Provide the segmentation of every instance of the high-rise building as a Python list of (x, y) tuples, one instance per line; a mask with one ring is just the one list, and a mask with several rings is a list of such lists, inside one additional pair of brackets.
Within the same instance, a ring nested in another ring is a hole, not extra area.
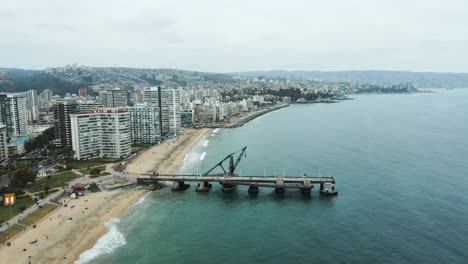
[(109, 157), (126, 157), (130, 155), (131, 151), (131, 139), (130, 120), (128, 111), (124, 108), (100, 108), (97, 113), (100, 115), (102, 128), (102, 136), (103, 154)]
[(115, 89), (113, 90), (108, 90), (100, 93), (103, 105), (106, 107), (114, 107), (112, 108), (120, 107), (124, 107), (128, 105), (128, 91), (126, 90)]
[(160, 112), (158, 107), (149, 107), (144, 104), (140, 104), (134, 107), (129, 107), (128, 109), (130, 116), (131, 138), (133, 143), (156, 143), (160, 142), (161, 138), (160, 120), (159, 116)]
[(72, 148), (74, 152), (74, 157), (79, 160), (83, 159), (87, 159), (97, 157), (102, 157), (103, 152), (102, 139), (101, 121), (99, 115), (94, 113), (78, 113), (76, 114), (70, 114), (71, 133), (72, 141)]
[(175, 134), (179, 132), (181, 128), (181, 120), (180, 93), (180, 89), (162, 89), (161, 93), (162, 123), (162, 127), (163, 133), (175, 133)]
[(73, 147), (72, 146), (71, 128), (70, 121), (70, 114), (77, 113), (79, 112), (79, 105), (73, 100), (63, 102), (59, 103), (53, 106), (54, 114), (54, 126), (55, 136), (54, 145), (65, 148)]
[(39, 106), (40, 108), (42, 107), (47, 109), (51, 106), (52, 102), (52, 100), (53, 94), (51, 90), (47, 89), (45, 90), (43, 90), (39, 95), (40, 102)]
[(6, 125), (7, 129), (7, 135), (10, 139), (13, 136), (28, 135), (28, 116), (26, 98), (24, 93), (4, 93), (0, 95), (0, 123)]
[(28, 116), (30, 122), (37, 121), (39, 120), (39, 114), (38, 99), (38, 95), (36, 90), (30, 90), (27, 92), (25, 92), (26, 97), (27, 101)]
[(89, 102), (81, 102), (83, 103), (79, 103), (79, 106), (80, 112), (86, 113), (95, 112), (98, 111), (96, 110), (103, 107), (103, 105), (99, 103)]
[(0, 163), (2, 163), (8, 159), (8, 147), (7, 138), (8, 140), (7, 133), (7, 127), (4, 125), (0, 124)]
[(79, 96), (82, 97), (86, 97), (87, 95), (88, 88), (86, 87), (81, 87), (83, 88), (79, 88)]
[(161, 134), (172, 133), (176, 133), (180, 131), (181, 127), (181, 114), (180, 89), (170, 89), (158, 87), (152, 87), (144, 90), (143, 93), (143, 99), (146, 104), (150, 107), (160, 107), (160, 112)]
[(131, 152), (131, 139), (129, 115), (126, 109), (122, 108), (102, 108), (94, 113), (79, 113), (70, 115), (72, 140), (72, 147), (75, 153), (75, 159), (87, 159), (97, 157), (113, 157), (120, 158), (129, 156)]

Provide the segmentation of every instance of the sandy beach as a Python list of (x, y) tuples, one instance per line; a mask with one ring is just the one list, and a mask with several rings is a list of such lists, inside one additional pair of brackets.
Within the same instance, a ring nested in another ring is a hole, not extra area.
[[(93, 247), (98, 239), (108, 231), (104, 224), (112, 218), (120, 215), (145, 194), (146, 190), (116, 190), (88, 194), (75, 200), (68, 200), (67, 207), (61, 206), (39, 221), (36, 228), (30, 227), (13, 238), (11, 246), (0, 245), (0, 259), (5, 263), (72, 263), (78, 259), (81, 253)], [(126, 170), (131, 173), (148, 173), (152, 172), (167, 173), (176, 173), (180, 168), (186, 155), (196, 143), (200, 141), (212, 129), (185, 129), (175, 138), (169, 139), (141, 153), (128, 162)], [(29, 241), (37, 238), (37, 243), (30, 245)], [(72, 217), (71, 221), (67, 222), (68, 217)]]
[[(3, 245), (0, 248), (0, 258), (3, 263), (37, 263), (73, 263), (79, 256), (84, 251), (92, 247), (98, 238), (105, 234), (106, 230), (104, 223), (113, 217), (117, 216), (126, 211), (128, 207), (134, 203), (147, 192), (144, 190), (119, 190), (110, 192), (106, 191), (88, 194), (75, 200), (68, 200), (67, 207), (62, 206), (55, 210), (38, 222), (36, 228), (29, 227), (26, 231), (13, 238), (11, 247)], [(29, 241), (37, 238), (37, 243), (30, 245)], [(72, 217), (71, 221), (67, 222), (68, 217)]]
[(147, 173), (158, 172), (162, 174), (165, 173), (177, 173), (180, 168), (181, 167), (186, 154), (191, 150), (193, 146), (203, 138), (209, 132), (213, 130), (205, 128), (203, 129), (185, 129), (175, 138), (166, 140), (162, 143), (154, 146), (139, 155), (130, 161), (130, 162), (127, 166), (126, 170), (131, 173)]

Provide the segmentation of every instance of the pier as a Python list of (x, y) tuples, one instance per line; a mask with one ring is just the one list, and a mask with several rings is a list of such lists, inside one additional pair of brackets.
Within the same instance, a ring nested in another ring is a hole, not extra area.
[[(243, 176), (239, 176), (234, 173), (235, 169), (244, 155), (247, 147), (244, 147), (234, 163), (234, 157), (235, 153), (230, 154), (218, 163), (203, 175), (189, 174), (184, 175), (168, 174), (140, 174), (137, 179), (137, 184), (142, 185), (152, 185), (164, 181), (172, 181), (172, 191), (186, 191), (191, 186), (186, 182), (197, 182), (196, 192), (208, 192), (212, 187), (212, 183), (219, 183), (222, 187), (223, 192), (232, 192), (237, 185), (249, 186), (248, 193), (253, 194), (259, 193), (259, 187), (270, 188), (274, 188), (276, 193), (283, 193), (286, 189), (291, 188), (300, 189), (305, 194), (310, 194), (314, 185), (320, 185), (320, 194), (325, 195), (337, 195), (338, 193), (335, 188), (335, 181), (333, 177), (295, 176), (259, 176), (253, 175)], [(223, 163), (229, 159), (229, 170), (224, 170)], [(224, 173), (210, 173), (217, 168), (221, 168)]]

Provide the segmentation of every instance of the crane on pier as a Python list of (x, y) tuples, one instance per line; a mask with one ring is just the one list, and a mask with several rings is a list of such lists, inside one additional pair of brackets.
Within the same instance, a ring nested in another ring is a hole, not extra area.
[[(222, 160), (215, 165), (209, 170), (205, 173), (203, 174), (204, 176), (209, 175), (210, 171), (211, 172), (218, 167), (219, 167), (223, 170), (224, 174), (226, 174), (229, 176), (235, 176), (234, 172), (236, 168), (239, 164), (242, 158), (242, 157), (246, 157), (246, 152), (247, 146), (236, 152), (234, 152), (228, 155)], [(229, 170), (228, 173), (224, 167), (223, 168), (223, 163), (229, 159)], [(235, 162), (234, 161), (234, 157), (236, 153), (238, 153), (239, 151), (240, 153)]]

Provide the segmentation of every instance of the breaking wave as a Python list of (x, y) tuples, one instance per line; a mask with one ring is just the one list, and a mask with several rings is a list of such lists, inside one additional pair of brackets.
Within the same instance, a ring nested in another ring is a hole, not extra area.
[(111, 253), (117, 249), (117, 248), (127, 244), (124, 235), (119, 231), (117, 227), (118, 223), (120, 223), (120, 219), (116, 218), (113, 218), (104, 224), (108, 230), (108, 231), (105, 235), (98, 239), (95, 245), (90, 249), (84, 252), (80, 255), (78, 260), (73, 263), (76, 264), (83, 264), (88, 263), (98, 257), (102, 255)]
[(206, 155), (206, 152), (203, 152), (200, 157), (200, 161), (203, 161)]

